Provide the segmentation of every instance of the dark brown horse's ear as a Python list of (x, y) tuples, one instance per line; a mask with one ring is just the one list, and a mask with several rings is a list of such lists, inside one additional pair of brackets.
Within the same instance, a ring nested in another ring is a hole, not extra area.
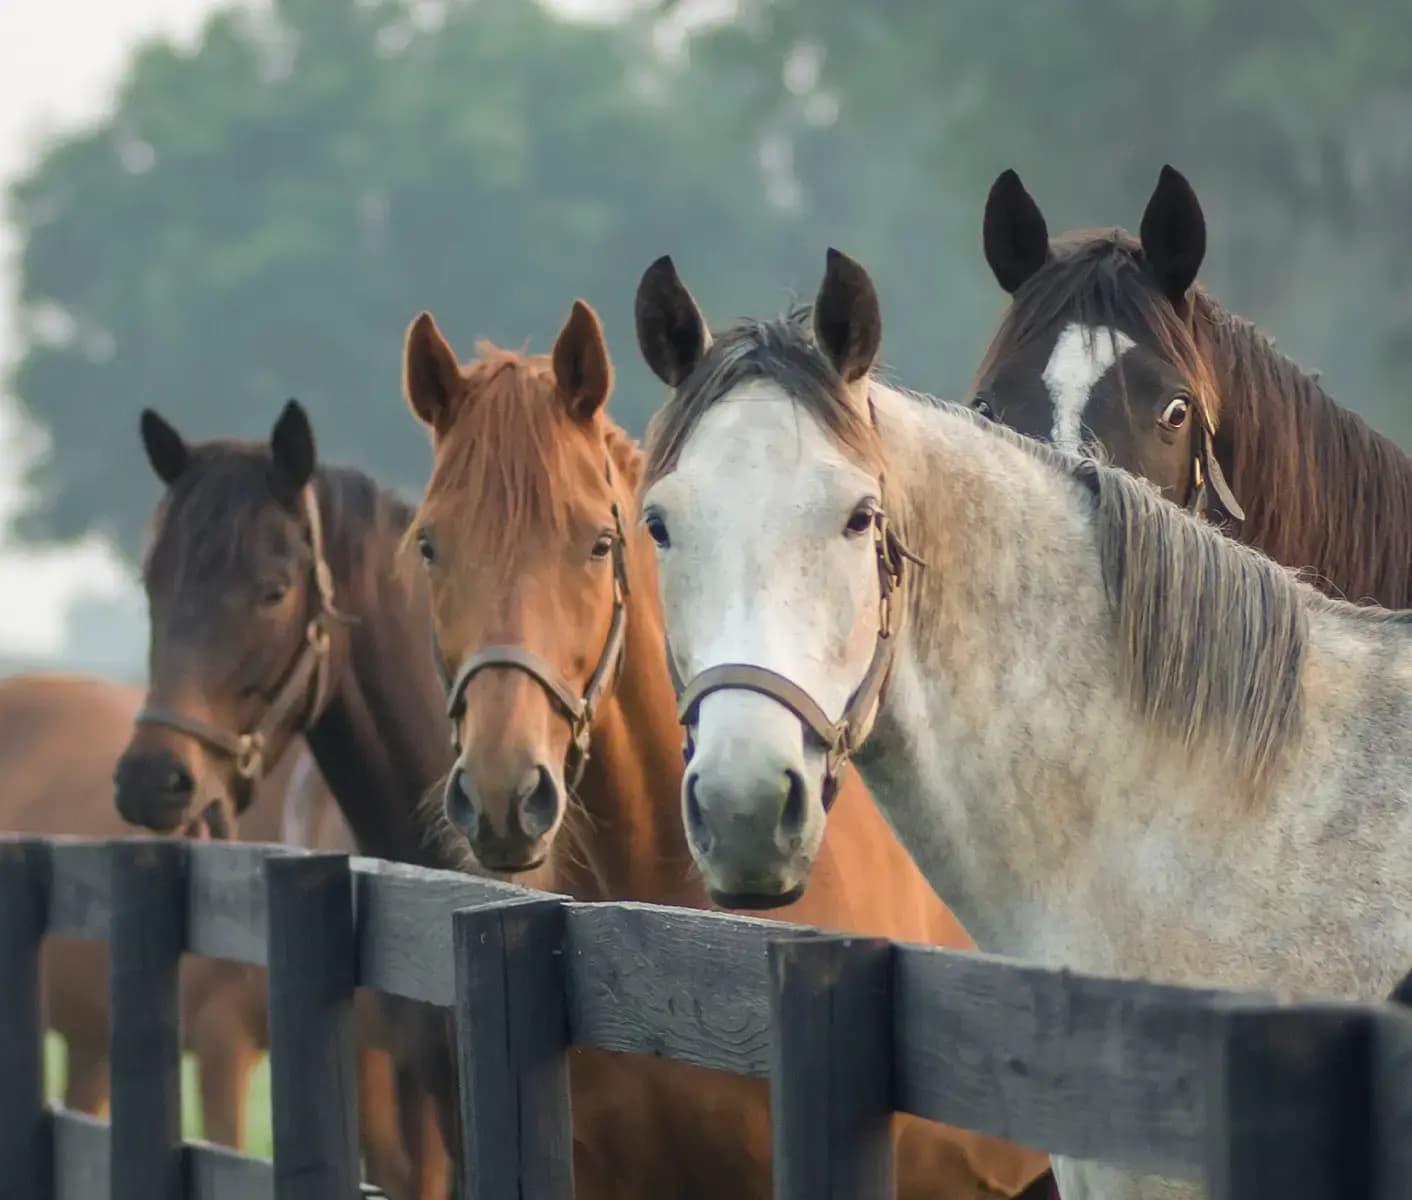
[(557, 389), (574, 420), (588, 421), (603, 407), (613, 387), (613, 371), (600, 321), (594, 310), (582, 300), (576, 299), (568, 319), (558, 336), (553, 347), (552, 360)]
[(635, 300), (635, 322), (639, 347), (647, 364), (662, 382), (673, 388), (679, 387), (692, 372), (710, 347), (711, 338), (701, 311), (678, 276), (670, 257), (664, 255), (651, 264), (640, 281)]
[(1047, 225), (1039, 208), (1013, 169), (1006, 169), (994, 182), (988, 195), (983, 218), (983, 246), (986, 259), (998, 283), (1007, 293), (1012, 294), (1050, 260), (1050, 249)]
[(1196, 279), (1206, 250), (1206, 227), (1202, 210), (1194, 190), (1184, 176), (1169, 165), (1164, 165), (1141, 222), (1140, 239), (1144, 255), (1160, 290), (1175, 307), (1185, 310), (1188, 291)]
[(860, 264), (833, 248), (829, 248), (826, 257), (826, 273), (815, 302), (813, 313), (815, 340), (847, 385), (855, 383), (871, 370), (881, 345), (882, 324), (879, 300), (871, 278)]
[(177, 430), (152, 409), (144, 408), (141, 414), (140, 431), (146, 455), (155, 473), (164, 485), (171, 486), (185, 470), (190, 460), (189, 450), (184, 440)]
[(406, 335), (404, 355), (404, 390), (408, 403), (416, 417), (434, 430), (439, 430), (463, 389), (463, 379), (455, 354), (441, 333), (430, 313), (424, 311), (413, 320)]
[(291, 504), (313, 476), (316, 464), (316, 450), (312, 428), (304, 409), (295, 399), (289, 399), (273, 428), (270, 441), (273, 464), (273, 481), (277, 497)]

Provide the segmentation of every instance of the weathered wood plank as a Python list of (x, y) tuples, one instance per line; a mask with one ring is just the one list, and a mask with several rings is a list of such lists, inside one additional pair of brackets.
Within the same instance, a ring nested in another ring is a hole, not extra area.
[(112, 910), (111, 849), (115, 843), (72, 838), (55, 838), (50, 840), (51, 873), (48, 924), (50, 932), (105, 939), (109, 936), (109, 917)]
[(52, 1188), (51, 1128), (44, 1106), (44, 1072), (40, 1001), (40, 950), (46, 922), (49, 863), (48, 849), (41, 841), (12, 839), (0, 841), (0, 1197), (4, 1200), (45, 1200)]
[(50, 1119), (54, 1149), (54, 1200), (110, 1200), (110, 1127), (108, 1123), (86, 1115), (60, 1109), (52, 1113)]
[(567, 904), (570, 961), (569, 1014), (573, 1044), (670, 1058), (753, 1077), (767, 1077), (770, 1068), (770, 981), (766, 947), (769, 939), (805, 927), (704, 911), (673, 909), (634, 903), (605, 905)]
[(435, 871), (358, 857), (353, 862), (357, 900), (359, 984), (377, 991), (447, 1007), (456, 1002), (452, 918), (454, 911), (485, 903), (545, 895), (489, 879), (447, 871)]
[(180, 1031), (178, 967), (185, 940), (187, 843), (180, 839), (136, 839), (114, 842), (110, 848), (112, 905), (109, 964), (112, 1137), (110, 1187), (112, 1200), (180, 1200), (184, 1191), (180, 1139)]
[(456, 1016), (464, 1162), (468, 1164), (468, 1200), (572, 1200), (574, 1192), (564, 968), (565, 921), (561, 902), (553, 899), (523, 898), (457, 911), (454, 920), (457, 991)]
[(352, 1034), (352, 1004), (355, 981), (353, 895), (348, 858), (338, 854), (270, 857), (265, 862), (268, 893), (269, 1005), (271, 1078), (274, 1128), (276, 1200), (345, 1200), (356, 1193), (360, 1174), (356, 1119), (357, 1097)]
[(772, 941), (767, 949), (771, 975), (771, 1012), (774, 1034), (770, 1075), (775, 1200), (892, 1200), (895, 1190), (892, 1130), (892, 944), (885, 940), (801, 934)]
[(273, 855), (297, 856), (302, 852), (292, 847), (255, 844), (254, 843), (192, 843), (188, 883), (188, 949), (195, 954), (263, 966), (267, 963), (266, 933), (268, 925), (267, 897), (264, 864)]
[(1366, 1006), (1329, 1004), (1280, 1006), (1224, 999), (1213, 1005), (1219, 1020), (1209, 1047), (1207, 1154), (1207, 1184), (1212, 1200), (1240, 1200), (1260, 1196), (1298, 1196), (1303, 1200), (1336, 1200), (1373, 1196), (1372, 1123), (1373, 1074), (1371, 1057), (1376, 1010)]
[(914, 946), (897, 947), (895, 983), (895, 1082), (898, 1109), (1075, 1157), (1105, 1159), (1159, 1174), (1198, 1178), (1204, 1163), (1204, 1049), (1211, 1034), (1211, 1015), (1205, 1001), (1217, 992), (1081, 976), (981, 955)]
[(185, 1145), (186, 1169), (189, 1200), (273, 1200), (275, 1195), (273, 1163), (246, 1155), (225, 1147), (198, 1142)]

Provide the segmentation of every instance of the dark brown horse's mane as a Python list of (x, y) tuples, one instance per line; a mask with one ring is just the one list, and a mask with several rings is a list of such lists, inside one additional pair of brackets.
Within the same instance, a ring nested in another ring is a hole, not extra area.
[(1138, 242), (1123, 230), (1077, 231), (1055, 240), (1052, 260), (1018, 290), (976, 374), (985, 378), (1000, 360), (1065, 320), (1092, 327), (1121, 327), (1146, 340), (1185, 375), (1195, 401), (1216, 423), (1218, 455), (1227, 462), (1233, 487), (1247, 514), (1239, 536), (1280, 563), (1308, 572), (1311, 582), (1341, 598), (1399, 608), (1412, 606), (1412, 458), (1353, 413), (1337, 404), (1311, 375), (1283, 355), (1252, 323), (1227, 311), (1201, 287), (1193, 288), (1190, 315), (1180, 314), (1157, 290)]
[[(268, 444), (221, 439), (194, 447), (190, 466), (165, 493), (150, 522), (143, 558), (144, 575), (156, 572), (179, 581), (189, 573), (201, 574), (228, 569), (251, 559), (257, 533), (271, 507), (279, 503), (271, 486), (272, 467)], [(314, 476), (324, 528), (325, 556), (336, 579), (346, 586), (366, 574), (377, 557), (374, 549), (380, 537), (395, 547), (411, 517), (411, 506), (361, 472), (350, 468), (322, 467)]]

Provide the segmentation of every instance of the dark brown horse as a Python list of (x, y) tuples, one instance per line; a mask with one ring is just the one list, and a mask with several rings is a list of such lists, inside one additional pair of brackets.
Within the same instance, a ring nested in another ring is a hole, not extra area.
[(1196, 195), (1182, 175), (1165, 166), (1143, 216), (1138, 240), (1117, 229), (1072, 233), (1051, 241), (1043, 215), (1012, 170), (993, 185), (985, 210), (983, 240), (987, 261), (1012, 300), (977, 371), (972, 404), (1006, 425), (1071, 449), (1094, 445), (1115, 464), (1153, 480), (1170, 499), (1225, 522), (1231, 533), (1339, 597), (1397, 608), (1412, 607), (1412, 458), (1333, 401), (1314, 378), (1287, 359), (1248, 321), (1226, 311), (1195, 282), (1205, 252), (1206, 224)]
[[(166, 489), (154, 515), (143, 569), (151, 616), (149, 692), (117, 772), (117, 807), (128, 819), (157, 830), (220, 835), (235, 827), (262, 767), (304, 736), (363, 854), (432, 867), (451, 865), (425, 837), (417, 813), (420, 798), (449, 767), (448, 729), (427, 649), (426, 600), (417, 581), (407, 582), (396, 570), (397, 549), (411, 510), (360, 473), (317, 466), (312, 430), (301, 407), (290, 401), (266, 443), (220, 440), (190, 445), (160, 416), (145, 411), (141, 430), (148, 458)], [(402, 1122), (416, 1165), (416, 1195), (444, 1197), (449, 1189), (446, 1139), (456, 1100), (446, 1015), (427, 1007), (387, 998), (402, 1095)], [(423, 1098), (435, 1096), (437, 1121)]]

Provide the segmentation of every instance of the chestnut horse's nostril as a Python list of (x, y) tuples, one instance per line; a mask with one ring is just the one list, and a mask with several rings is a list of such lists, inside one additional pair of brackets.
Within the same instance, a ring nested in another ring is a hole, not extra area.
[(794, 769), (788, 769), (784, 772), (786, 792), (780, 815), (780, 830), (789, 837), (796, 837), (802, 832), (806, 817), (806, 792), (802, 777)]
[(706, 820), (697, 795), (697, 772), (691, 770), (686, 777), (684, 796), (684, 814), (687, 833), (690, 841), (702, 855), (710, 852), (714, 839)]
[(453, 768), (447, 779), (444, 792), (444, 807), (446, 816), (451, 825), (468, 838), (474, 838), (477, 833), (479, 818), (478, 807), (473, 787), (466, 772), (458, 765)]
[(537, 839), (549, 833), (558, 822), (562, 802), (559, 788), (550, 771), (541, 764), (529, 772), (516, 803), (520, 831), (529, 839)]

